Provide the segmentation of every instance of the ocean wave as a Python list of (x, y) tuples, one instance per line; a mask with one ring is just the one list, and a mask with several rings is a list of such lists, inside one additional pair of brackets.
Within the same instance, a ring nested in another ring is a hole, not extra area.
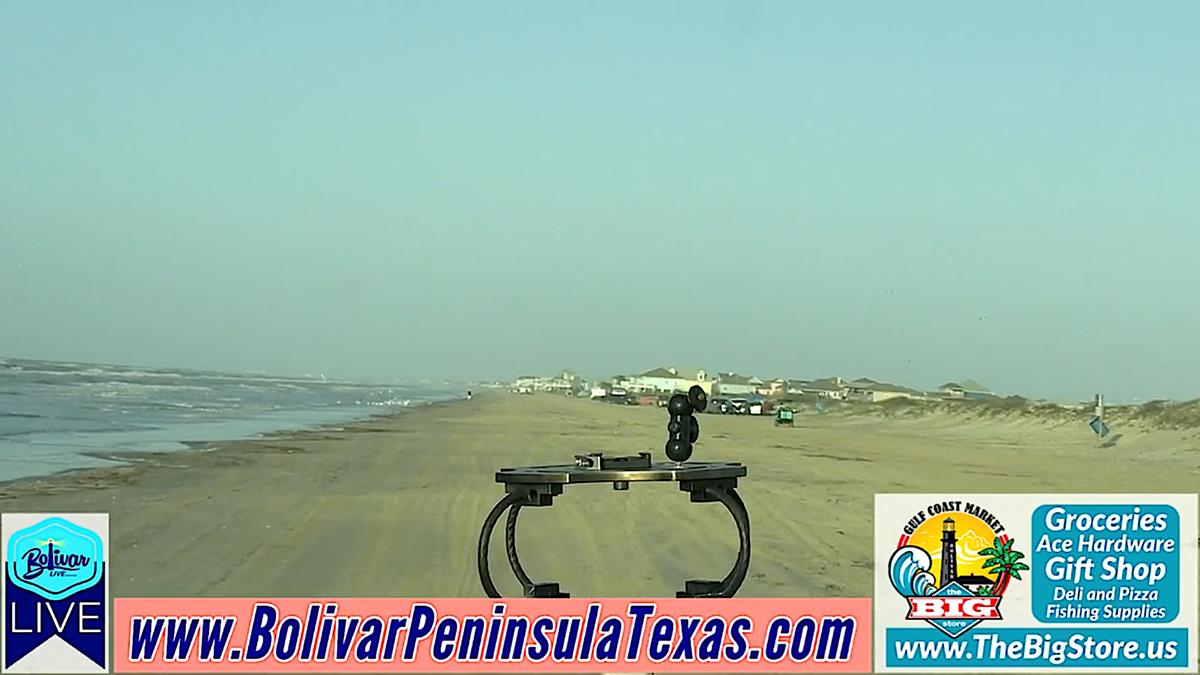
[(23, 444), (43, 451), (58, 444), (64, 447), (110, 447), (122, 444), (120, 432), (134, 431), (133, 443), (150, 436), (155, 443), (170, 439), (242, 437), (245, 429), (295, 428), (332, 419), (338, 421), (416, 406), (450, 396), (440, 388), (398, 383), (366, 383), (173, 369), (157, 370), (129, 367), (16, 360), (9, 358), (0, 369), (0, 435), (6, 453)]
[(114, 377), (143, 378), (183, 378), (188, 377), (186, 374), (174, 371), (162, 371), (134, 369), (130, 370), (95, 369), (84, 372), (89, 375), (93, 374)]
[(389, 399), (385, 401), (356, 401), (361, 406), (394, 406), (407, 407), (414, 404), (412, 399)]
[(889, 562), (889, 578), (894, 588), (904, 597), (922, 596), (936, 590), (933, 576), (930, 572), (932, 561), (929, 553), (918, 547), (912, 546), (905, 546), (898, 549), (893, 553)]
[(81, 382), (76, 385), (81, 388), (87, 390), (87, 394), (102, 396), (145, 396), (167, 392), (213, 392), (212, 388), (201, 385), (175, 384), (157, 384), (135, 383), (120, 381), (108, 381), (104, 382)]
[(117, 369), (107, 368), (91, 365), (86, 366), (74, 364), (60, 364), (64, 367), (36, 367), (29, 364), (21, 365), (10, 362), (4, 365), (30, 375), (46, 375), (58, 377), (68, 377), (73, 376), (82, 377), (149, 378), (184, 378), (188, 376), (183, 373), (174, 371), (160, 371), (133, 369)]
[(88, 426), (65, 429), (23, 429), (8, 431), (0, 430), (0, 439), (28, 438), (40, 438), (29, 442), (36, 445), (54, 445), (63, 443), (64, 439), (93, 434), (112, 434), (139, 431), (154, 428), (149, 426), (129, 424), (125, 425), (95, 426)]

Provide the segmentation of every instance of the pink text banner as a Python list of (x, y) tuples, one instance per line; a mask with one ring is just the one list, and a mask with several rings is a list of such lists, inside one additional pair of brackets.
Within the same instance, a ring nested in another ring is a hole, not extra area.
[(870, 599), (789, 599), (767, 598), (725, 599), (389, 599), (123, 598), (115, 600), (114, 672), (515, 672), (871, 672)]

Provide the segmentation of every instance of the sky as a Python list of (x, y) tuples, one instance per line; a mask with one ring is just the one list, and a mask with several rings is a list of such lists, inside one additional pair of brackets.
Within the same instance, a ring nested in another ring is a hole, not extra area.
[(673, 364), (772, 377), (864, 376), (923, 387), (971, 377), (999, 392), (1081, 400), (1103, 391), (1111, 400), (1200, 397), (1200, 86), (1200, 2), (937, 3), (696, 1), (617, 2), (204, 2), (7, 2), (0, 4), (0, 356), (355, 377), (489, 379), (568, 368), (597, 377)]

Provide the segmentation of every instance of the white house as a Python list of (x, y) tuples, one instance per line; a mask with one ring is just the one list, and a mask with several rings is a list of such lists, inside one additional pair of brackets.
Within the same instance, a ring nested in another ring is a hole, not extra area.
[(938, 391), (943, 397), (950, 398), (972, 398), (976, 399), (993, 397), (995, 395), (985, 387), (977, 382), (969, 379), (960, 382), (948, 382), (940, 386)]
[(626, 385), (631, 391), (661, 393), (668, 393), (676, 391), (687, 391), (691, 386), (698, 385), (710, 394), (713, 384), (708, 371), (701, 369), (680, 368), (672, 367), (660, 367), (648, 371), (632, 378), (628, 378)]
[(845, 397), (847, 401), (871, 402), (875, 403), (898, 398), (910, 399), (916, 397), (919, 393), (896, 385), (878, 382), (864, 378), (847, 383)]
[(565, 370), (552, 377), (547, 377), (526, 375), (517, 378), (512, 385), (512, 389), (525, 391), (553, 392), (567, 394), (574, 393), (581, 382), (576, 374), (569, 370)]
[(749, 395), (757, 393), (758, 388), (764, 384), (759, 378), (739, 375), (735, 373), (720, 373), (715, 387), (718, 395), (724, 397)]
[(804, 394), (814, 395), (820, 398), (825, 398), (837, 400), (844, 400), (846, 392), (845, 382), (839, 377), (829, 377), (812, 381), (805, 384), (802, 387)]

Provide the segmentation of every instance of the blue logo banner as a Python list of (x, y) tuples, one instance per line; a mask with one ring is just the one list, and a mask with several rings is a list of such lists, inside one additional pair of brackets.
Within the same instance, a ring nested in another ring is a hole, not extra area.
[[(2, 665), (5, 670), (18, 668), (32, 672), (101, 673), (108, 671), (108, 569), (106, 557), (107, 514), (66, 514), (62, 516), (5, 513), (3, 517), (4, 606), (2, 613), (4, 656)], [(66, 652), (61, 648), (63, 643), (72, 651)]]

